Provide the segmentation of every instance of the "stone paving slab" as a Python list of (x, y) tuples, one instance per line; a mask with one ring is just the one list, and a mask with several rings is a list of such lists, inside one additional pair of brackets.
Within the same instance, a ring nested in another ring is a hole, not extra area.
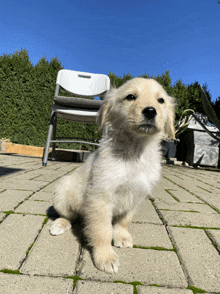
[(72, 294), (73, 282), (74, 281), (61, 278), (41, 277), (30, 276), (22, 275), (8, 274), (4, 274), (0, 273), (0, 285), (1, 293), (8, 294), (65, 294)]
[(1, 223), (0, 230), (0, 269), (7, 269), (14, 270), (18, 269), (26, 256), (26, 253), (30, 246), (34, 241), (37, 235), (41, 229), (45, 217), (41, 216), (26, 215), (26, 216), (15, 214), (11, 214)]
[(154, 189), (152, 195), (149, 197), (152, 199), (157, 199), (159, 201), (171, 204), (177, 202), (171, 195), (171, 194), (166, 191), (168, 190), (162, 189), (160, 188), (163, 187), (161, 181), (158, 186), (155, 188)]
[(48, 174), (48, 170), (44, 168), (39, 169), (35, 170), (25, 173), (23, 173), (17, 176), (17, 179), (22, 180), (31, 180), (40, 181), (51, 182), (55, 180), (64, 174), (59, 171), (60, 170), (56, 171), (52, 171), (49, 173)]
[(148, 224), (140, 224), (132, 223), (129, 227), (129, 232), (130, 232), (133, 239), (133, 244), (137, 246), (148, 247), (159, 247), (169, 249), (173, 249), (172, 243), (171, 242), (166, 231), (165, 226), (160, 225)]
[(162, 177), (157, 187), (161, 186), (161, 188), (162, 186), (164, 190), (167, 189), (165, 190), (170, 189), (176, 189), (176, 185), (170, 181), (166, 178), (167, 176), (167, 174), (166, 171), (164, 177)]
[(219, 254), (203, 230), (192, 229), (186, 228), (178, 228), (170, 227), (169, 230), (174, 241), (177, 249), (178, 254), (184, 267), (185, 271), (188, 276), (190, 284), (198, 288), (200, 288), (206, 291), (215, 292), (219, 292), (220, 286), (220, 258)]
[[(220, 230), (220, 173), (187, 167), (165, 165), (162, 169), (162, 179), (151, 195), (146, 195), (146, 199), (140, 205), (129, 228), (136, 248), (123, 249), (115, 248), (119, 257), (120, 265), (117, 275), (111, 275), (100, 272), (94, 267), (89, 252), (85, 250), (81, 261), (81, 229), (78, 224), (73, 224), (73, 229), (60, 236), (50, 236), (49, 230), (52, 220), (42, 227), (46, 219), (45, 215), (48, 207), (52, 218), (52, 211), (51, 202), (56, 184), (59, 178), (75, 169), (80, 163), (49, 161), (47, 167), (42, 167), (42, 159), (24, 156), (12, 155), (7, 155), (0, 153), (0, 272), (0, 293), (20, 293), (55, 293), (64, 294), (80, 291), (91, 293), (133, 293), (133, 284), (123, 284), (122, 281), (129, 283), (139, 280), (143, 285), (137, 287), (138, 294), (148, 293), (157, 294), (192, 294), (192, 290), (186, 289), (191, 285), (213, 294), (220, 293), (219, 277)], [(85, 280), (78, 281), (75, 290), (73, 285), (78, 277)], [(9, 274), (5, 274), (5, 268), (9, 270)], [(10, 210), (12, 214), (3, 213)], [(199, 227), (193, 230), (190, 226)], [(66, 275), (70, 279), (63, 279)], [(116, 281), (121, 281), (121, 283), (112, 283)]]
[(137, 209), (133, 217), (132, 222), (148, 223), (157, 224), (162, 224), (162, 222), (159, 217), (154, 208), (150, 200), (148, 199), (144, 199), (140, 204)]
[(160, 250), (142, 249), (134, 248), (132, 249), (128, 248), (124, 249), (120, 248), (114, 248), (119, 258), (120, 265), (119, 270), (117, 274), (111, 275), (98, 271), (94, 266), (91, 259), (89, 252), (85, 249), (83, 260), (84, 268), (83, 266), (80, 273), (80, 277), (91, 280), (112, 282), (116, 280), (128, 282), (138, 281), (146, 285), (156, 284), (164, 286), (186, 288), (187, 286), (187, 282), (180, 265), (177, 257), (176, 253), (172, 251)]
[(48, 192), (40, 191), (35, 193), (28, 199), (31, 200), (38, 200), (48, 202), (52, 203), (50, 202), (52, 202), (54, 193), (52, 192)]
[(76, 239), (71, 230), (62, 235), (56, 236), (50, 235), (49, 231), (52, 221), (49, 220), (47, 224), (44, 227), (41, 233), (31, 249), (27, 258), (21, 268), (20, 272), (26, 274), (36, 275), (63, 276), (73, 276), (75, 273), (76, 262), (79, 256), (79, 244)]
[(182, 211), (186, 211), (190, 212), (195, 211), (193, 212), (207, 213), (216, 214), (217, 212), (208, 205), (204, 203), (203, 204), (191, 203), (184, 203), (178, 202), (170, 204), (165, 203), (160, 201), (155, 201), (154, 203), (158, 210), (159, 209), (171, 210)]
[(211, 195), (204, 195), (201, 197), (202, 199), (203, 200), (213, 207), (214, 208), (218, 210), (220, 213), (220, 197), (215, 194), (213, 196), (213, 194)]
[(8, 189), (12, 190), (16, 188), (16, 189), (32, 191), (36, 191), (43, 188), (44, 186), (48, 184), (48, 182), (39, 181), (27, 180), (22, 180), (22, 181), (15, 179), (7, 179), (1, 180), (0, 178), (0, 188), (4, 189)]
[(171, 193), (181, 202), (187, 202), (198, 203), (202, 203), (204, 202), (197, 197), (193, 195), (184, 189), (179, 187), (175, 187), (174, 189), (170, 189), (170, 193)]
[[(170, 169), (169, 174), (165, 176), (171, 181), (178, 186), (180, 186), (184, 189), (189, 191), (197, 196), (209, 194), (214, 193), (218, 195), (220, 194), (220, 192), (219, 188), (215, 187), (215, 185), (218, 186), (218, 184), (213, 185), (212, 183), (210, 186), (210, 182), (214, 179), (212, 179), (216, 172), (212, 172), (209, 176), (209, 172), (206, 172), (206, 176), (205, 180), (201, 181), (200, 177), (197, 175), (192, 176), (191, 173), (194, 171), (191, 169), (187, 169), (188, 173), (185, 175), (178, 175), (178, 171), (175, 171), (175, 173)], [(216, 183), (216, 181), (213, 182)]]
[(81, 164), (78, 163), (68, 163), (60, 165), (55, 169), (54, 170), (60, 173), (61, 174), (59, 175), (64, 174), (71, 172)]
[(220, 190), (212, 185), (209, 184), (209, 180), (207, 177), (207, 183), (199, 181), (198, 182), (197, 184), (196, 182), (196, 186), (194, 182), (194, 186), (198, 187), (199, 188), (202, 190), (203, 189), (205, 191), (210, 191), (208, 192), (213, 193), (219, 196), (220, 196)]
[(220, 230), (217, 230), (207, 229), (206, 232), (212, 241), (214, 242), (217, 247), (220, 253)]
[[(186, 182), (185, 184), (185, 182), (181, 184), (184, 188), (188, 190), (193, 194), (196, 196), (198, 196), (200, 198), (207, 195), (211, 195), (212, 193), (212, 192), (209, 186), (206, 185), (205, 188), (206, 186), (205, 190), (202, 186), (203, 185), (196, 185), (194, 181), (190, 181), (192, 182)], [(218, 194), (215, 192), (214, 192), (214, 193)]]
[(192, 294), (194, 293), (190, 290), (184, 289), (173, 289), (161, 287), (151, 287), (137, 286), (138, 294)]
[(5, 190), (4, 192), (0, 193), (0, 211), (7, 211), (14, 210), (14, 208), (18, 206), (19, 203), (23, 201), (30, 196), (33, 192), (31, 191), (12, 190)]
[(16, 208), (15, 211), (17, 213), (34, 214), (36, 214), (47, 215), (47, 211), (50, 206), (51, 206), (49, 202), (37, 201), (35, 201), (27, 200)]
[(160, 210), (160, 214), (161, 214), (164, 220), (164, 222), (171, 226), (186, 226), (197, 227), (216, 228), (220, 228), (220, 215), (218, 214), (202, 213), (188, 212), (174, 211), (170, 211)]
[(49, 184), (45, 187), (44, 187), (43, 191), (46, 192), (50, 192), (48, 193), (54, 192), (57, 184), (57, 181), (55, 181)]
[(95, 294), (133, 294), (134, 292), (133, 286), (131, 285), (124, 284), (120, 283), (103, 283), (99, 282), (83, 281), (78, 281), (75, 289), (73, 293), (74, 294), (84, 294), (88, 293)]

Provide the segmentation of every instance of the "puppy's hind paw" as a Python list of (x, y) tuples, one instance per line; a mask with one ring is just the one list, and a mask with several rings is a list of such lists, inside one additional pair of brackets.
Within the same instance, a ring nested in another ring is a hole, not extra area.
[(115, 239), (114, 241), (114, 245), (115, 247), (126, 248), (132, 248), (133, 246), (132, 238), (131, 237), (129, 238), (123, 238)]
[(128, 248), (132, 248), (133, 246), (132, 238), (128, 231), (123, 229), (119, 227), (118, 228), (114, 230), (113, 241), (115, 247)]
[(59, 218), (55, 220), (50, 228), (50, 234), (53, 235), (60, 235), (62, 234), (71, 228), (71, 224), (70, 221), (64, 218)]
[(119, 263), (117, 255), (110, 245), (109, 247), (105, 247), (95, 248), (93, 254), (93, 258), (95, 266), (101, 271), (111, 274), (116, 274), (118, 271)]

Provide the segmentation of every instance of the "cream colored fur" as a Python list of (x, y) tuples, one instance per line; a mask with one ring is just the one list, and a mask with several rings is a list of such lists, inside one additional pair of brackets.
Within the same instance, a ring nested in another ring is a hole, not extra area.
[(136, 78), (127, 82), (117, 89), (113, 88), (105, 97), (105, 102), (99, 112), (98, 122), (101, 130), (106, 124), (108, 128), (108, 134), (102, 138), (99, 149), (92, 153), (88, 160), (71, 174), (62, 178), (57, 187), (54, 199), (54, 207), (61, 217), (54, 221), (50, 230), (52, 236), (61, 234), (71, 227), (72, 223), (78, 214), (82, 214), (85, 221), (85, 228), (84, 233), (92, 250), (92, 255), (95, 266), (100, 270), (109, 273), (117, 273), (119, 264), (117, 256), (111, 245), (112, 239), (115, 247), (133, 247), (132, 239), (127, 229), (136, 208), (140, 201), (150, 194), (153, 188), (160, 178), (161, 165), (160, 142), (165, 135), (174, 138), (174, 99), (168, 95), (161, 85), (153, 79)]

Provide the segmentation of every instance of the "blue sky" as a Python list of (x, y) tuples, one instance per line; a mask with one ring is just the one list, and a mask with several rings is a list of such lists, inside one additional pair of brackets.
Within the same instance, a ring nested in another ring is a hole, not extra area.
[(57, 57), (65, 68), (82, 71), (107, 74), (111, 71), (120, 76), (129, 73), (134, 77), (146, 73), (156, 76), (163, 73), (168, 69), (173, 83), (180, 79), (187, 85), (196, 80), (202, 84), (206, 83), (214, 101), (220, 96), (220, 5), (217, 0), (126, 0), (114, 0), (110, 1), (96, 0), (40, 0), (36, 1), (26, 0), (2, 0), (0, 12), (0, 55), (12, 53), (23, 48), (27, 49), (31, 61), (34, 65), (45, 55), (48, 60)]

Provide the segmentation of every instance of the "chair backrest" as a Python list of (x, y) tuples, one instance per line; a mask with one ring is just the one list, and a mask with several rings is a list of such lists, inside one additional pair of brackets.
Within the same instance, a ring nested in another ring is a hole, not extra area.
[[(63, 69), (58, 72), (56, 83), (56, 84), (60, 86), (68, 92), (72, 93), (73, 94), (92, 97), (100, 95), (110, 89), (110, 80), (108, 76), (107, 75), (82, 72)], [(58, 92), (58, 87), (57, 90)]]

